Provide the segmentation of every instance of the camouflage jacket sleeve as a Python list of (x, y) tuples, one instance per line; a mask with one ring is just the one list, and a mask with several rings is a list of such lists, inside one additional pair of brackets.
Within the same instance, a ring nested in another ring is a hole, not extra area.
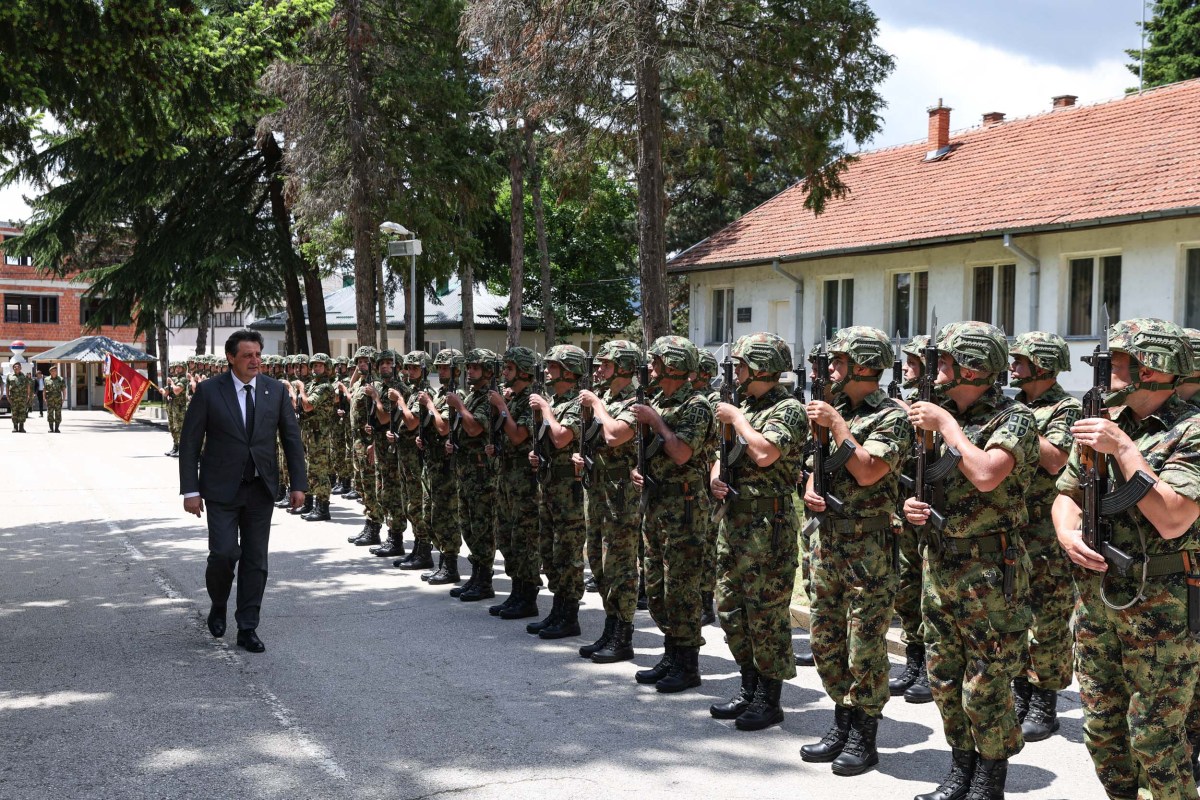
[(1074, 439), (1070, 429), (1080, 418), (1082, 414), (1082, 405), (1077, 399), (1069, 397), (1055, 405), (1041, 435), (1056, 447), (1065, 452), (1072, 448)]
[(672, 431), (679, 440), (687, 445), (694, 451), (700, 451), (711, 434), (713, 427), (713, 412), (703, 395), (696, 394), (688, 399), (668, 423)]

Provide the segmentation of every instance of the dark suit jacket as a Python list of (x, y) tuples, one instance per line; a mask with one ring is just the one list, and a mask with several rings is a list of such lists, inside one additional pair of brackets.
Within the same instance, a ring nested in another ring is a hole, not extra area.
[(179, 448), (180, 494), (198, 491), (203, 498), (220, 502), (233, 502), (240, 486), (246, 459), (252, 457), (258, 473), (274, 496), (278, 489), (277, 437), (282, 443), (293, 491), (307, 491), (306, 465), (297, 421), (288, 391), (281, 382), (260, 373), (256, 380), (253, 441), (247, 442), (234, 376), (230, 372), (201, 382), (189, 404), (182, 428)]

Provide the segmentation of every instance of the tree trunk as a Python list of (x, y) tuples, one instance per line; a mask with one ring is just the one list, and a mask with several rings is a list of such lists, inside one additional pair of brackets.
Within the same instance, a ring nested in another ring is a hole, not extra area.
[(350, 178), (349, 217), (353, 234), (356, 310), (356, 327), (359, 346), (375, 346), (377, 335), (375, 313), (377, 262), (374, 230), (370, 216), (370, 156), (365, 127), (366, 115), (366, 93), (363, 48), (364, 34), (361, 15), (362, 0), (345, 0), (347, 27), (347, 44), (349, 127), (347, 138), (350, 152)]
[(327, 319), (322, 286), (317, 266), (301, 256), (304, 295), (308, 310), (308, 332), (311, 337), (312, 349), (313, 353), (322, 352), (331, 355)]
[(635, 77), (638, 124), (637, 184), (638, 228), (638, 262), (641, 287), (641, 310), (645, 342), (648, 347), (656, 338), (671, 333), (666, 286), (665, 261), (665, 197), (662, 143), (661, 77), (658, 59), (660, 47), (656, 18), (657, 0), (638, 0), (636, 26), (638, 33), (638, 58)]
[(285, 293), (287, 320), (285, 336), (288, 354), (293, 355), (308, 352), (305, 328), (303, 298), (296, 274), (290, 270), (284, 270), (283, 277)]
[(541, 297), (544, 337), (544, 353), (556, 344), (556, 331), (555, 318), (552, 301), (552, 285), (543, 205), (541, 191), (541, 171), (534, 133), (535, 126), (526, 121), (528, 152), (528, 167), (530, 188), (535, 220), (535, 228), (540, 267)]
[[(525, 150), (529, 145), (528, 138), (523, 147), (519, 139), (513, 142), (509, 160), (511, 191), (510, 216), (511, 249), (510, 258), (510, 303), (506, 346), (510, 348), (520, 345), (522, 322), (524, 263), (524, 173)], [(516, 124), (514, 120), (511, 132), (516, 136)], [(525, 136), (532, 138), (527, 126)]]
[[(144, 351), (154, 358), (147, 364), (147, 376), (152, 384), (161, 384), (166, 382), (159, 380), (159, 375), (169, 375), (168, 365), (161, 364), (162, 359), (159, 357), (160, 351), (157, 346), (157, 330), (161, 325), (161, 321), (157, 321), (146, 329)], [(152, 385), (147, 393), (147, 398), (152, 400), (162, 395)]]
[(196, 354), (201, 354), (206, 353), (208, 349), (208, 345), (209, 327), (211, 319), (211, 312), (206, 309), (198, 316), (197, 321)]
[(464, 353), (476, 347), (474, 317), (474, 272), (473, 265), (468, 261), (460, 264), (459, 271), (461, 299), (462, 325), (462, 336)]
[(163, 377), (159, 384), (164, 387), (170, 374), (169, 363), (168, 326), (167, 328), (168, 315), (166, 311), (155, 326), (153, 333), (156, 343), (161, 370), (159, 374)]

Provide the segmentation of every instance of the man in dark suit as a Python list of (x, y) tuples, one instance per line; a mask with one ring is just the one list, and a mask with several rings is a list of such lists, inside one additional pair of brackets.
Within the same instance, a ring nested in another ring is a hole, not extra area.
[(222, 637), (226, 628), (226, 606), (237, 569), (238, 583), (235, 619), (238, 626), (237, 644), (252, 653), (266, 650), (256, 631), (266, 581), (269, 528), (278, 484), (277, 437), (282, 443), (291, 482), (291, 506), (300, 507), (307, 489), (305, 461), (298, 425), (288, 390), (282, 383), (260, 372), (263, 338), (255, 331), (238, 330), (224, 344), (230, 372), (199, 383), (184, 418), (179, 448), (180, 486), (185, 511), (200, 516), (208, 503), (209, 554), (205, 580), (212, 603), (207, 626), (214, 637)]

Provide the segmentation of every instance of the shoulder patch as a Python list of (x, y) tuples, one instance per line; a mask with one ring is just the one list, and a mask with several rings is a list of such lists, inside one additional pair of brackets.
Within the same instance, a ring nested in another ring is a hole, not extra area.
[(1004, 425), (1004, 429), (1009, 432), (1018, 439), (1024, 438), (1031, 429), (1029, 414), (1013, 413), (1009, 415)]
[(804, 426), (805, 420), (804, 416), (798, 406), (790, 405), (785, 406), (782, 412), (781, 418), (784, 424), (790, 427), (800, 428)]

